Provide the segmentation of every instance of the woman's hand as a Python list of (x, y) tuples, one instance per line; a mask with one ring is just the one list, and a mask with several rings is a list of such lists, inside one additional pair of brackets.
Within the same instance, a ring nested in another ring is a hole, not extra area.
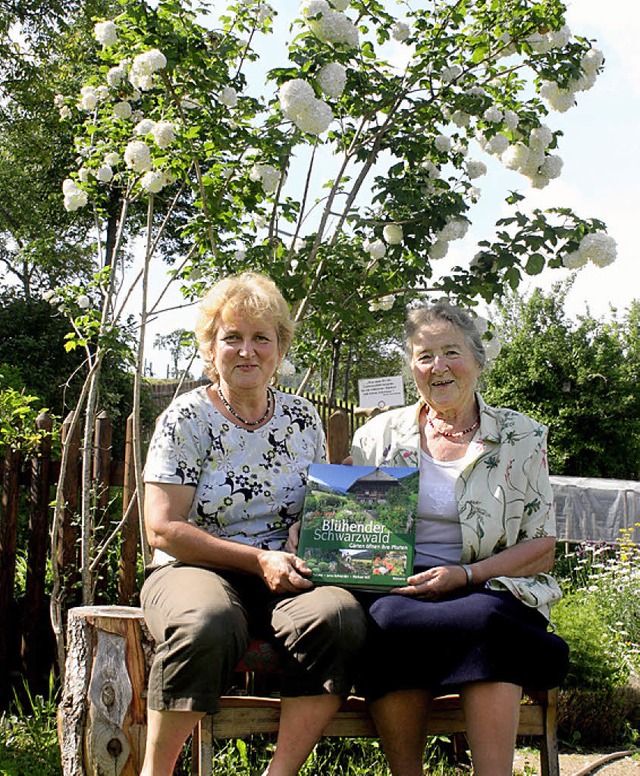
[(400, 588), (395, 588), (390, 592), (430, 600), (436, 600), (458, 589), (467, 585), (467, 576), (462, 566), (453, 565), (451, 566), (438, 566), (413, 575), (408, 578), (408, 586)]
[(293, 553), (267, 550), (259, 553), (257, 560), (260, 573), (264, 582), (272, 592), (283, 593), (300, 592), (313, 587), (313, 583), (307, 577), (311, 574), (311, 570), (304, 561)]

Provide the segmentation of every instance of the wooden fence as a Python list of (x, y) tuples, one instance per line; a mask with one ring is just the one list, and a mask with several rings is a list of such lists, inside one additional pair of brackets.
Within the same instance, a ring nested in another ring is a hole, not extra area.
[[(45, 580), (51, 544), (52, 508), (60, 465), (52, 459), (51, 444), (47, 439), (33, 459), (24, 461), (18, 453), (10, 450), (0, 462), (1, 491), (0, 514), (0, 624), (0, 665), (10, 667), (0, 671), (0, 708), (5, 708), (12, 695), (12, 687), (20, 687), (23, 678), (33, 692), (46, 692), (50, 671), (55, 668), (55, 642), (51, 629)], [(135, 497), (132, 433), (132, 419), (127, 424), (124, 461), (112, 459), (112, 424), (106, 413), (100, 413), (95, 424), (92, 471), (96, 534), (107, 535), (114, 520), (122, 519), (116, 569), (112, 552), (104, 554), (102, 564), (95, 572), (95, 603), (116, 603), (136, 606), (138, 593), (139, 519), (137, 504), (131, 502)], [(81, 445), (79, 430), (70, 443), (69, 466), (63, 486), (65, 510), (57, 528), (58, 567), (61, 571), (63, 610), (81, 604), (80, 534), (77, 517), (81, 498)], [(340, 462), (348, 452), (349, 441), (355, 428), (367, 418), (345, 402), (334, 402), (309, 394), (322, 419), (327, 436), (331, 462)], [(23, 597), (15, 594), (20, 513), (28, 515), (27, 539), (19, 541), (26, 549), (26, 578)], [(165, 386), (153, 390), (159, 411), (169, 403), (175, 390), (174, 384), (168, 392)], [(121, 515), (114, 514), (113, 488), (122, 489)], [(51, 429), (51, 418), (43, 414), (37, 421), (42, 429)], [(62, 439), (68, 439), (69, 417), (62, 426)]]

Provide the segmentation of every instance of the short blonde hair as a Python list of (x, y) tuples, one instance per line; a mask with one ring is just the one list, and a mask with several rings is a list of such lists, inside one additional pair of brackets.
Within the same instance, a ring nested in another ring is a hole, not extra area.
[(200, 353), (205, 365), (204, 370), (210, 380), (217, 381), (217, 374), (211, 361), (212, 350), (223, 313), (228, 312), (251, 319), (265, 319), (273, 324), (277, 332), (280, 357), (284, 357), (291, 343), (295, 328), (289, 306), (274, 282), (268, 276), (254, 272), (244, 272), (223, 279), (216, 283), (201, 300), (195, 328), (195, 333)]

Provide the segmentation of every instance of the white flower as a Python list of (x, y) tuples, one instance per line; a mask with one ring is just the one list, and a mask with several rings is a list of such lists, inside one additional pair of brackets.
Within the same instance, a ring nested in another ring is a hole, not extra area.
[(554, 82), (547, 81), (542, 84), (539, 91), (540, 95), (549, 105), (552, 109), (558, 112), (565, 112), (576, 105), (576, 101), (573, 91), (561, 88)]
[(434, 139), (434, 144), (437, 150), (444, 153), (448, 152), (451, 148), (451, 140), (448, 136), (444, 135), (439, 135)]
[(167, 63), (165, 55), (157, 49), (151, 49), (138, 55), (134, 58), (130, 69), (141, 76), (147, 76), (165, 68)]
[(257, 21), (261, 24), (271, 19), (274, 12), (272, 8), (266, 3), (262, 3), (258, 8)]
[(530, 173), (528, 176), (532, 188), (536, 189), (540, 189), (545, 188), (549, 184), (550, 180), (548, 177), (540, 173)]
[(401, 22), (396, 22), (391, 29), (391, 34), (394, 39), (400, 42), (405, 40), (409, 37), (410, 33), (410, 28), (408, 24)]
[(78, 306), (82, 309), (86, 309), (90, 307), (91, 302), (89, 297), (85, 294), (81, 294), (76, 298), (76, 302)]
[(386, 253), (386, 246), (382, 240), (377, 239), (369, 242), (369, 240), (365, 241), (363, 245), (364, 249), (368, 252), (372, 259), (377, 260), (381, 259)]
[(120, 160), (120, 155), (116, 152), (108, 152), (104, 158), (104, 164), (112, 167), (118, 164)]
[(482, 161), (469, 159), (466, 164), (467, 170), (467, 174), (470, 179), (475, 179), (484, 176), (487, 172), (487, 166)]
[(450, 83), (460, 76), (462, 72), (461, 66), (455, 64), (451, 66), (444, 67), (441, 73), (441, 79), (443, 83)]
[(318, 73), (317, 77), (317, 81), (321, 89), (328, 97), (336, 99), (342, 95), (346, 84), (346, 68), (338, 62), (332, 62), (323, 66)]
[(470, 225), (466, 220), (453, 218), (438, 232), (437, 237), (438, 241), (451, 241), (463, 238), (466, 234)]
[(60, 108), (64, 105), (66, 99), (64, 95), (60, 94), (56, 94), (53, 101), (55, 107)]
[(96, 174), (97, 179), (101, 182), (106, 183), (112, 180), (113, 176), (113, 171), (110, 166), (105, 164), (97, 169)]
[(539, 169), (540, 174), (550, 179), (554, 179), (560, 176), (564, 162), (560, 156), (551, 154), (546, 157)]
[(535, 128), (531, 131), (528, 144), (531, 149), (538, 150), (545, 150), (551, 143), (553, 139), (553, 133), (549, 127), (545, 125), (541, 125)]
[(144, 118), (138, 122), (134, 128), (134, 134), (139, 136), (143, 136), (148, 134), (152, 132), (156, 124), (156, 122), (148, 118)]
[(547, 36), (551, 48), (561, 48), (567, 45), (567, 44), (571, 38), (571, 31), (567, 24), (556, 31), (550, 31)]
[(295, 367), (291, 361), (285, 358), (279, 365), (278, 371), (281, 377), (285, 378), (290, 377), (294, 375), (296, 371)]
[(129, 74), (129, 81), (136, 89), (144, 92), (150, 90), (154, 87), (155, 83), (153, 74), (145, 75), (147, 74), (141, 74), (133, 70), (131, 70)]
[(499, 156), (509, 147), (509, 141), (506, 135), (499, 133), (489, 139), (486, 144), (486, 151), (491, 154)]
[(243, 261), (245, 258), (246, 254), (246, 250), (243, 248), (239, 248), (234, 251), (233, 258), (237, 261)]
[(88, 168), (82, 167), (78, 170), (78, 176), (79, 180), (83, 183), (85, 183), (89, 182), (91, 172), (87, 169)]
[(125, 69), (121, 66), (113, 66), (107, 73), (106, 78), (107, 82), (110, 86), (114, 88), (120, 85), (120, 84), (126, 75)]
[(495, 331), (490, 339), (484, 339), (483, 343), (487, 359), (491, 361), (495, 360), (498, 356), (502, 347), (502, 343)]
[(379, 299), (378, 308), (386, 311), (391, 310), (393, 306), (396, 298), (394, 294), (384, 296)]
[(445, 258), (447, 254), (449, 246), (448, 242), (445, 240), (436, 240), (431, 246), (428, 253), (429, 257), (433, 260), (439, 260)]
[(109, 98), (109, 88), (105, 85), (101, 85), (96, 89), (96, 94), (99, 100), (103, 101)]
[(517, 113), (510, 109), (504, 111), (503, 121), (505, 125), (508, 130), (512, 131), (516, 129), (519, 123), (519, 117)]
[(452, 151), (454, 154), (458, 154), (464, 157), (466, 157), (468, 153), (468, 147), (463, 141), (457, 140), (452, 147)]
[(332, 5), (335, 10), (339, 11), (343, 11), (348, 8), (350, 4), (350, 0), (332, 0)]
[(71, 115), (71, 110), (68, 105), (64, 105), (59, 109), (59, 114), (61, 119), (66, 119), (70, 117)]
[(600, 232), (587, 234), (580, 243), (579, 251), (585, 258), (592, 261), (592, 263), (599, 267), (604, 267), (614, 262), (617, 256), (617, 246), (615, 240), (607, 234)]
[(301, 112), (307, 109), (309, 104), (316, 99), (312, 86), (306, 81), (302, 79), (293, 79), (284, 83), (280, 88), (278, 92), (278, 96), (281, 109), (285, 116), (292, 120)]
[(237, 91), (233, 87), (227, 86), (222, 89), (219, 95), (219, 101), (226, 106), (231, 108), (236, 107), (238, 100)]
[(551, 48), (551, 43), (546, 35), (539, 33), (535, 33), (526, 38), (534, 52), (539, 53), (547, 53)]
[(302, 131), (315, 135), (319, 135), (326, 131), (333, 120), (334, 116), (330, 106), (322, 100), (314, 99), (314, 101), (307, 106), (307, 108), (296, 115), (293, 120), (297, 127)]
[(320, 40), (340, 46), (345, 45), (352, 48), (357, 47), (359, 38), (358, 28), (341, 12), (331, 9), (325, 0), (304, 0), (301, 7), (301, 14), (305, 18), (310, 29)]
[(401, 225), (397, 224), (387, 224), (383, 230), (383, 236), (385, 241), (390, 245), (400, 244), (403, 240), (403, 230)]
[(158, 170), (149, 170), (144, 174), (140, 180), (141, 187), (150, 193), (157, 193), (163, 189), (167, 182), (163, 173)]
[(580, 64), (583, 70), (587, 73), (596, 73), (602, 66), (604, 62), (604, 55), (599, 49), (591, 48), (583, 57)]
[(440, 174), (440, 170), (438, 166), (431, 160), (426, 160), (422, 166), (426, 173), (429, 179), (435, 179), (439, 178)]
[(502, 155), (501, 160), (506, 168), (512, 170), (519, 170), (526, 165), (529, 155), (529, 149), (523, 143), (515, 143), (517, 144), (510, 145)]
[(86, 192), (79, 188), (73, 179), (65, 179), (62, 186), (64, 197), (64, 206), (67, 211), (74, 211), (86, 205), (88, 201), (88, 196)]
[(117, 29), (115, 23), (111, 21), (102, 21), (104, 22), (99, 22), (94, 25), (94, 38), (104, 47), (114, 45), (117, 41)]
[(80, 108), (86, 111), (90, 111), (94, 110), (98, 103), (98, 97), (96, 92), (92, 89), (91, 91), (87, 91), (82, 95), (80, 103)]
[(563, 260), (563, 264), (566, 268), (571, 269), (577, 269), (585, 265), (587, 261), (586, 256), (582, 254), (579, 250), (572, 252), (564, 255)]
[(171, 122), (161, 121), (155, 124), (151, 131), (153, 137), (157, 146), (162, 149), (167, 148), (175, 139), (175, 127)]
[(114, 104), (113, 109), (113, 113), (115, 117), (121, 119), (125, 120), (131, 118), (132, 112), (131, 104), (127, 101), (121, 101)]
[(461, 127), (465, 127), (469, 125), (470, 121), (470, 115), (466, 113), (461, 110), (457, 110), (452, 114), (451, 119), (456, 126)]
[(269, 194), (275, 191), (279, 184), (281, 176), (280, 171), (276, 169), (273, 165), (266, 164), (264, 165), (254, 165), (251, 169), (249, 175), (251, 179), (255, 181), (260, 180), (265, 193)]
[(135, 140), (129, 142), (124, 153), (124, 159), (125, 163), (128, 167), (136, 172), (145, 172), (151, 169), (151, 156), (149, 147), (143, 141)]
[(497, 123), (502, 121), (504, 114), (500, 109), (495, 106), (491, 106), (485, 110), (483, 114), (483, 119), (490, 123)]

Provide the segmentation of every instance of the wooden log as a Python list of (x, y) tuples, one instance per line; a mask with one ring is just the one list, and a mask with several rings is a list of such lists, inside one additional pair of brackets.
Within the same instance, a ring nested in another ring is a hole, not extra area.
[(64, 776), (137, 776), (142, 762), (146, 729), (146, 699), (147, 673), (154, 647), (153, 640), (146, 628), (141, 610), (135, 607), (87, 606), (69, 610), (67, 626), (67, 653), (64, 688), (58, 714), (58, 728)]
[(328, 458), (330, 463), (339, 464), (349, 455), (350, 449), (350, 442), (349, 421), (346, 411), (339, 409), (332, 413), (328, 420), (327, 435)]
[(0, 663), (3, 667), (0, 673), (0, 707), (5, 708), (11, 696), (10, 687), (10, 671), (6, 668), (13, 664), (13, 628), (6, 627), (6, 623), (11, 623), (13, 619), (13, 602), (16, 562), (19, 498), (20, 487), (19, 476), (22, 460), (21, 453), (7, 446), (4, 458), (3, 475), (0, 484), (0, 622), (4, 624), (0, 629)]

